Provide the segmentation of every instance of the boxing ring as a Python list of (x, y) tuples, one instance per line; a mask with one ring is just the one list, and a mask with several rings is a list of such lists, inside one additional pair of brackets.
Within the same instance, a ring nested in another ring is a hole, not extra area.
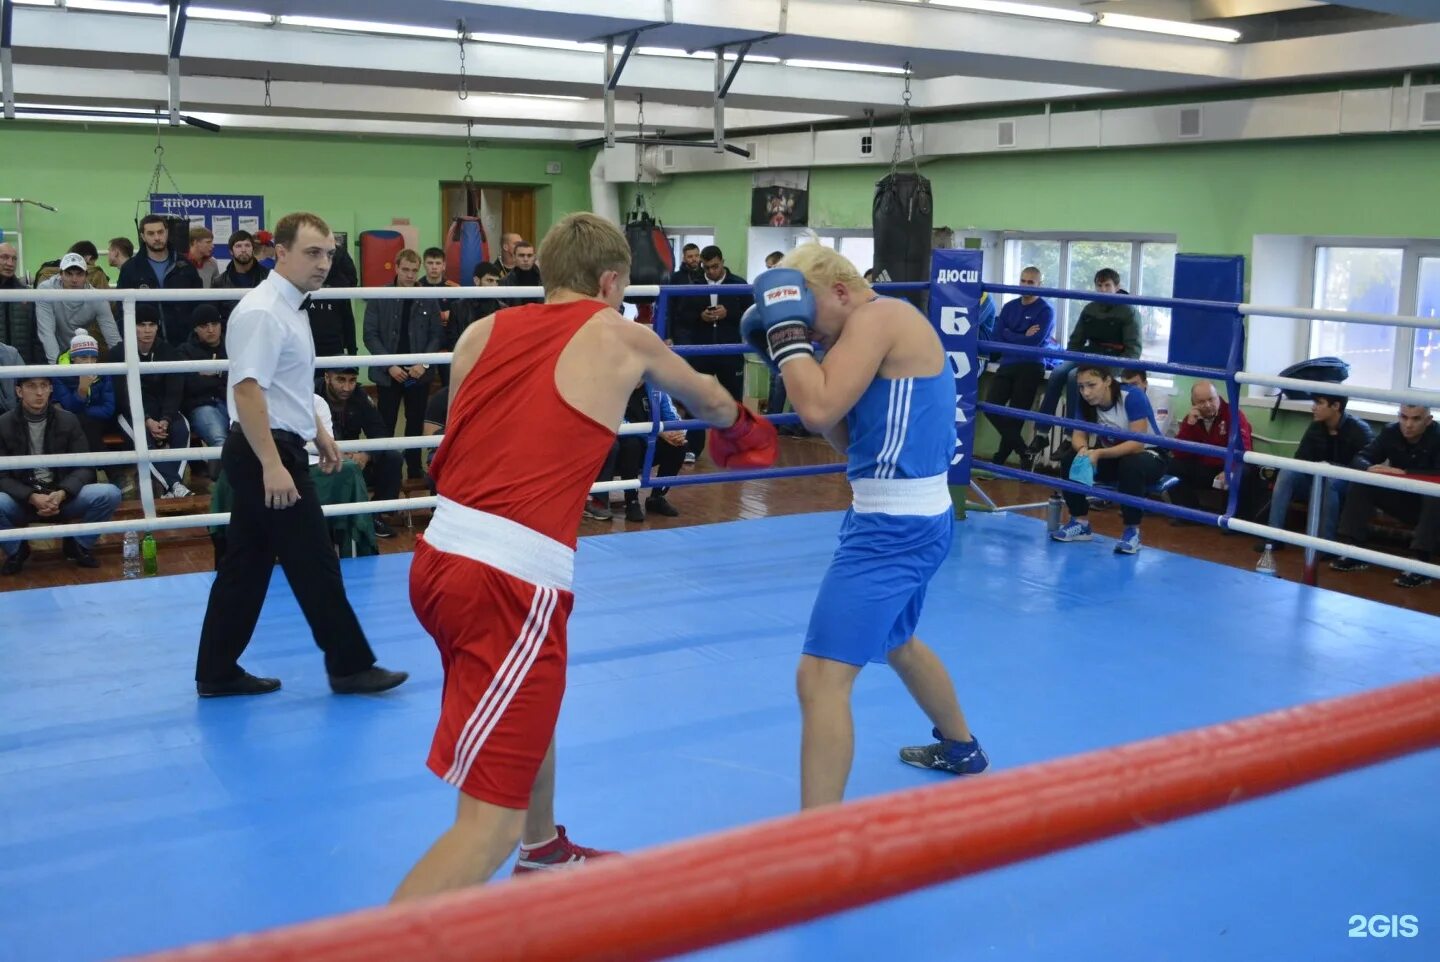
[[(275, 932), (158, 955), (165, 959), (645, 959), (689, 952), (708, 960), (810, 959), (1427, 958), (1434, 954), (1440, 832), (1432, 812), (1440, 743), (1440, 640), (1434, 617), (1150, 549), (1134, 559), (1049, 543), (1039, 519), (1004, 511), (968, 516), (932, 589), (920, 631), (951, 668), (967, 712), (995, 762), (995, 775), (964, 781), (901, 766), (894, 749), (923, 739), (928, 725), (885, 669), (863, 672), (855, 688), (856, 759), (846, 806), (797, 816), (799, 720), (792, 682), (799, 641), (840, 520), (833, 512), (580, 539), (567, 702), (560, 721), (557, 813), (578, 837), (637, 854), (568, 874), (502, 883), (400, 908), (373, 909), (451, 816), (454, 798), (422, 766), (439, 699), (440, 665), (409, 609), (406, 554), (343, 560), (347, 590), (381, 660), (412, 672), (411, 683), (382, 698), (330, 697), (306, 627), (283, 579), (276, 579), (248, 657), (287, 686), (268, 699), (197, 702), (187, 684), (210, 576), (199, 574), (0, 594), (0, 670), (19, 681), (0, 703), (0, 960), (115, 958), (271, 929)], [(89, 373), (124, 373), (136, 402), (139, 371), (215, 369), (215, 362), (137, 363), (90, 366)], [(1240, 521), (1227, 509), (1196, 520), (1320, 549), (1313, 538)], [(667, 485), (769, 480), (802, 472), (777, 470), (664, 478)], [(134, 298), (216, 300), (213, 293), (104, 292), (125, 296), (125, 336), (134, 338)], [(142, 483), (147, 528), (223, 524), (224, 515), (158, 518)], [(328, 506), (330, 514), (426, 508), (427, 498)], [(435, 445), (438, 438), (341, 442), (344, 451)], [(84, 456), (90, 465), (167, 459), (142, 449)], [(1201, 370), (1231, 391), (1264, 378), (1235, 368)], [(596, 485), (596, 493), (649, 486), (650, 457), (639, 478)], [(621, 433), (656, 437), (682, 423), (627, 424)], [(81, 527), (36, 526), (0, 536), (56, 537)], [(366, 363), (445, 362), (448, 354), (367, 358)], [(419, 290), (336, 291), (346, 297), (426, 296)], [(1324, 383), (1309, 389), (1365, 397), (1384, 393)], [(637, 295), (666, 299), (692, 292), (647, 288)], [(1413, 560), (1381, 555), (1392, 566), (1426, 571)], [(742, 347), (719, 345), (683, 353), (738, 353)], [(84, 527), (102, 532), (135, 527), (130, 521)], [(38, 459), (0, 459), (1, 470)], [(1178, 511), (1146, 500), (1147, 513)]]

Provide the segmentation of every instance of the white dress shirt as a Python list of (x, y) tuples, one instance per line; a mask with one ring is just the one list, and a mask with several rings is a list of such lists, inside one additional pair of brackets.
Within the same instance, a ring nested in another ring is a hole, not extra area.
[(231, 315), (226, 334), (226, 347), (231, 366), (226, 396), (231, 414), (238, 420), (234, 386), (246, 379), (254, 379), (265, 394), (271, 430), (291, 431), (307, 442), (315, 437), (314, 376), (315, 349), (309, 319), (302, 306), (308, 297), (275, 270), (240, 300)]

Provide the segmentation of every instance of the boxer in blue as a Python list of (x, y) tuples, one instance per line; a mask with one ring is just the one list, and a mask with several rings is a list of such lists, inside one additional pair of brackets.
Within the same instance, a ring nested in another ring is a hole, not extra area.
[[(888, 661), (932, 723), (935, 743), (901, 749), (900, 758), (908, 764), (959, 774), (976, 774), (988, 768), (989, 760), (970, 730), (945, 667), (933, 650), (914, 636), (928, 584), (950, 550), (954, 521), (946, 474), (955, 446), (955, 383), (940, 340), (928, 321), (909, 302), (878, 296), (851, 263), (831, 249), (813, 243), (801, 245), (754, 281), (755, 306), (741, 319), (743, 337), (778, 372), (782, 366), (789, 399), (807, 428), (823, 435), (845, 458), (854, 501), (842, 524), (837, 551), (818, 591), (798, 670), (797, 687), (802, 710), (801, 791), (803, 808), (841, 802), (853, 759), (852, 687), (860, 669), (869, 662)], [(816, 362), (812, 341), (825, 349), (823, 362)]]

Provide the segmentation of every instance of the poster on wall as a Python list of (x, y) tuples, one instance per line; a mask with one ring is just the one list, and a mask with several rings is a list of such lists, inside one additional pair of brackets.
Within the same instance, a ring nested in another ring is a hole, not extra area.
[(978, 335), (975, 318), (981, 295), (982, 252), (977, 250), (937, 250), (932, 255), (929, 318), (939, 334), (956, 381), (956, 445), (949, 472), (949, 485), (961, 487), (969, 486), (973, 451), (979, 370), (977, 355)]
[(235, 231), (244, 230), (253, 234), (264, 226), (264, 196), (204, 194), (150, 194), (150, 212), (184, 218), (194, 226), (204, 226), (212, 231), (215, 241), (213, 255), (222, 264), (230, 259), (228, 239)]
[(759, 171), (754, 175), (752, 193), (751, 226), (764, 227), (808, 226), (808, 188), (809, 172), (805, 170)]

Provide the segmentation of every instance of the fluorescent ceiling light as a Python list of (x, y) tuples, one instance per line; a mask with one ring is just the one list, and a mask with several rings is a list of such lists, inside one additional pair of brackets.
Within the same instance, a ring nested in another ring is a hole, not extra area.
[(1103, 26), (1199, 39), (1226, 42), (1237, 42), (1241, 35), (1239, 31), (1206, 25), (1120, 14), (1102, 13), (1099, 17), (1099, 24)]
[(820, 60), (792, 59), (782, 61), (786, 66), (828, 70), (886, 74), (903, 75), (906, 71), (902, 68), (880, 65), (838, 62)]
[(11, 3), (17, 6), (56, 7), (58, 4), (57, 0), (10, 0)]
[(168, 7), (159, 4), (143, 2), (130, 2), (130, 0), (67, 0), (66, 5), (68, 9), (141, 15), (151, 15), (164, 16), (168, 14)]
[(930, 0), (929, 6), (950, 8), (985, 13), (1004, 14), (1076, 23), (1091, 24), (1096, 21), (1096, 15), (1091, 13), (1008, 0)]
[(589, 52), (604, 52), (605, 47), (601, 44), (514, 35), (487, 33), (471, 33), (471, 39), (482, 42), (562, 50)]
[(193, 6), (188, 8), (188, 17), (192, 19), (247, 23), (273, 24), (276, 19), (273, 15), (248, 11)]
[(278, 19), (281, 25), (327, 30), (368, 33), (394, 36), (457, 40), (457, 33), (453, 30), (398, 24), (293, 15), (281, 15)]

